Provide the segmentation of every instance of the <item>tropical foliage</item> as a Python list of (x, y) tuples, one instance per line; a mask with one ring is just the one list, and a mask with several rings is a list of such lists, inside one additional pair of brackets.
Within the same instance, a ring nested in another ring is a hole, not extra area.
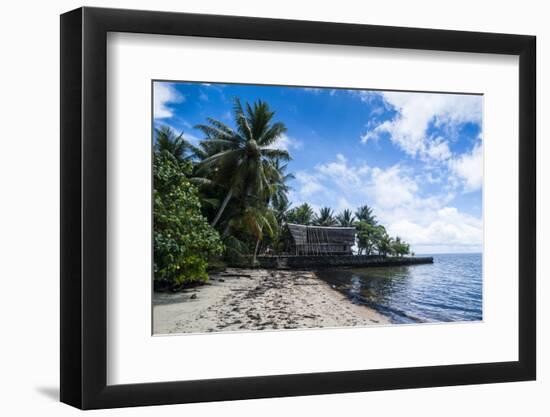
[(204, 153), (198, 165), (197, 173), (224, 189), (225, 195), (212, 221), (212, 227), (219, 222), (231, 199), (237, 200), (241, 203), (241, 208), (263, 206), (266, 210), (271, 198), (285, 192), (285, 178), (281, 170), (280, 161), (287, 161), (291, 158), (286, 150), (277, 149), (272, 147), (280, 137), (287, 130), (283, 123), (272, 123), (273, 113), (266, 102), (258, 101), (252, 106), (247, 103), (244, 111), (239, 99), (235, 99), (234, 108), (234, 116), (235, 130), (217, 119), (208, 118), (208, 124), (195, 126), (204, 133), (203, 147)]
[(378, 250), (378, 245), (382, 237), (385, 232), (384, 226), (376, 226), (371, 224), (364, 220), (361, 220), (356, 223), (357, 235), (357, 242), (358, 250), (359, 254), (371, 255), (373, 252)]
[(218, 234), (208, 223), (206, 219), (201, 213), (199, 197), (196, 189), (187, 178), (192, 168), (190, 162), (178, 162), (171, 153), (157, 150), (154, 154), (154, 186), (153, 199), (154, 221), (154, 278), (158, 281), (164, 281), (172, 285), (176, 285), (198, 281), (204, 281), (208, 278), (206, 271), (208, 258), (222, 253), (223, 247)]
[(392, 255), (393, 254), (394, 242), (393, 238), (389, 236), (385, 230), (384, 230), (378, 240), (377, 245), (378, 253), (383, 256), (387, 256), (388, 254)]
[(183, 138), (183, 133), (176, 135), (172, 129), (163, 125), (162, 127), (155, 129), (155, 133), (156, 139), (154, 147), (157, 154), (161, 154), (175, 162), (181, 162), (190, 158), (191, 155), (189, 153), (192, 149), (192, 145)]
[(398, 235), (394, 240), (393, 245), (393, 254), (397, 256), (402, 256), (410, 253), (410, 245), (402, 240)]
[(335, 226), (337, 223), (333, 210), (329, 207), (323, 207), (319, 210), (319, 214), (316, 216), (314, 221), (315, 225), (322, 226)]
[(360, 207), (359, 207), (355, 213), (355, 215), (358, 221), (363, 221), (374, 226), (377, 222), (376, 221), (376, 216), (374, 216), (373, 212), (373, 208), (368, 206), (369, 205), (365, 205)]
[(344, 210), (344, 211), (336, 216), (336, 219), (339, 226), (344, 227), (350, 227), (354, 225), (355, 219), (355, 218), (351, 210), (347, 209)]
[(290, 210), (287, 215), (287, 219), (288, 223), (292, 223), (306, 225), (312, 225), (314, 221), (315, 215), (313, 208), (307, 203), (303, 203), (303, 204)]

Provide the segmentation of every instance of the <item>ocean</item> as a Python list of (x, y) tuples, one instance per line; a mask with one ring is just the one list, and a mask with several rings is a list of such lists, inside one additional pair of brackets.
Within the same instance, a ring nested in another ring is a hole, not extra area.
[(317, 271), (318, 276), (343, 293), (354, 303), (366, 305), (389, 317), (392, 322), (400, 324), (407, 323), (478, 321), (482, 320), (482, 254), (433, 254), (434, 263), (399, 267), (332, 269)]

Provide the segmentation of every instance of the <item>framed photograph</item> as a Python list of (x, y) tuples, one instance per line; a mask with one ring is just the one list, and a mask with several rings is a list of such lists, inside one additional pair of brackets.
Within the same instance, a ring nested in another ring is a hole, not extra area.
[(88, 409), (534, 380), (536, 375), (536, 244), (535, 37), (530, 36), (241, 17), (93, 8), (81, 8), (61, 15), (61, 402)]

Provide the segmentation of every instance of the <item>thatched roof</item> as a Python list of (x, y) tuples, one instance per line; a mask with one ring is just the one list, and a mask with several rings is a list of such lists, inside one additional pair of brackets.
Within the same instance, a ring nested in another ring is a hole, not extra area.
[(291, 235), (296, 245), (319, 244), (337, 244), (353, 246), (355, 240), (355, 235), (356, 231), (355, 227), (339, 227), (309, 226), (289, 223), (287, 225)]

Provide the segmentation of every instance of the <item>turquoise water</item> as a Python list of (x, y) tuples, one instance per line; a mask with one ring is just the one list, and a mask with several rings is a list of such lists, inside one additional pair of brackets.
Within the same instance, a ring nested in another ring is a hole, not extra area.
[(370, 306), (390, 318), (393, 323), (438, 322), (473, 321), (482, 320), (482, 254), (434, 254), (434, 264), (428, 264), (398, 267), (365, 268), (357, 269), (337, 269), (318, 271), (318, 276), (348, 296), (353, 303)]

